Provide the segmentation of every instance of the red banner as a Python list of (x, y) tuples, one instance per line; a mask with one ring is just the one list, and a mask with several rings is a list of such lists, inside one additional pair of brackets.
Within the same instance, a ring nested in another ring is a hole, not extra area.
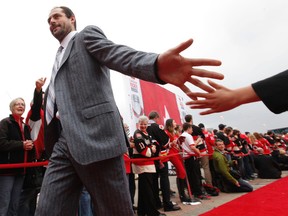
[(181, 120), (179, 110), (177, 103), (176, 95), (154, 83), (148, 82), (141, 80), (140, 79), (140, 84), (141, 88), (142, 96), (144, 107), (144, 113), (148, 116), (151, 111), (156, 111), (159, 113), (161, 120), (159, 123), (164, 125), (166, 120), (170, 118), (174, 119), (175, 120), (177, 124), (181, 124)]

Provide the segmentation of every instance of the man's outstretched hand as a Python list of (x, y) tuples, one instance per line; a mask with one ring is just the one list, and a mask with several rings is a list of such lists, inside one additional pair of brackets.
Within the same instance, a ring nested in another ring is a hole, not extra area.
[(180, 44), (174, 48), (170, 49), (163, 53), (158, 56), (158, 60), (157, 64), (158, 70), (158, 75), (161, 80), (167, 83), (173, 84), (181, 89), (185, 94), (191, 93), (190, 89), (185, 85), (186, 81), (198, 87), (207, 92), (211, 92), (215, 90), (209, 86), (205, 84), (200, 80), (196, 77), (203, 77), (207, 78), (220, 79), (220, 80), (224, 78), (223, 74), (198, 68), (196, 67), (203, 66), (220, 66), (222, 61), (212, 59), (208, 59), (200, 58), (198, 59), (186, 58), (180, 55), (180, 53), (189, 47), (193, 43), (193, 39), (190, 39)]

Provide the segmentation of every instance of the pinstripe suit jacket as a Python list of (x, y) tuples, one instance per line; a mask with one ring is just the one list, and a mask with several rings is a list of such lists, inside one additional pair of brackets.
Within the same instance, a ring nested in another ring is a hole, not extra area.
[[(123, 127), (119, 112), (115, 102), (110, 81), (110, 69), (145, 80), (157, 83), (161, 83), (156, 74), (156, 63), (158, 55), (154, 53), (149, 53), (138, 51), (126, 46), (115, 44), (106, 38), (102, 30), (95, 26), (88, 26), (73, 37), (67, 47), (63, 57), (57, 74), (55, 80), (55, 89), (56, 101), (61, 123), (62, 129), (66, 139), (69, 150), (73, 158), (80, 164), (87, 164), (119, 156), (127, 151), (127, 139)], [(55, 119), (47, 126), (45, 123), (45, 146), (48, 153), (52, 150), (55, 143), (59, 137), (59, 131), (57, 125), (57, 121)]]

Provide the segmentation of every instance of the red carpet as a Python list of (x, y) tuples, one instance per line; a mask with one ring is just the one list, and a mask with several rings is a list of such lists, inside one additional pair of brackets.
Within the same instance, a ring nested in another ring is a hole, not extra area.
[(201, 215), (202, 216), (220, 216), (218, 215), (225, 216), (234, 216), (241, 215), (248, 216), (252, 215), (254, 216), (258, 215), (265, 216), (271, 216), (275, 215), (280, 216), (288, 216), (288, 175), (287, 177), (277, 180), (250, 193), (248, 193), (236, 199), (222, 205)]

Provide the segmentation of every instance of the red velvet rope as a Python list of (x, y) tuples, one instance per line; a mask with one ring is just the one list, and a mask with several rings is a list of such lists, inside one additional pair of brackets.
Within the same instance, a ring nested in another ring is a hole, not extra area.
[[(44, 161), (40, 162), (30, 162), (22, 163), (4, 164), (0, 164), (0, 169), (15, 168), (32, 167), (42, 166), (46, 166), (48, 165), (48, 161)], [(160, 160), (172, 157), (179, 155), (181, 155), (181, 153), (175, 153), (169, 155), (161, 156), (150, 158), (136, 158), (132, 159), (124, 158), (125, 162), (136, 162), (143, 161), (156, 160)], [(188, 157), (186, 158), (194, 156), (199, 156), (195, 154), (188, 154)], [(210, 156), (213, 154), (201, 154), (201, 156)], [(241, 156), (245, 156), (249, 154), (241, 154), (243, 155), (238, 155)]]
[[(126, 162), (130, 161), (128, 162), (134, 162), (138, 161), (136, 162), (142, 161), (157, 160), (165, 159), (168, 158), (173, 157), (179, 155), (181, 155), (181, 153), (176, 153), (172, 154), (163, 156), (161, 156), (150, 158), (136, 158), (132, 159), (124, 158), (124, 161)], [(189, 156), (186, 157), (187, 160), (188, 157), (197, 156), (199, 155), (195, 154), (191, 154), (185, 153)], [(213, 154), (204, 154), (202, 155), (201, 153), (201, 156), (209, 156)]]
[[(48, 161), (44, 161), (42, 162), (30, 162), (22, 163), (4, 164), (0, 164), (0, 169), (15, 168), (31, 167), (44, 166), (48, 165)], [(173, 154), (162, 156), (150, 158), (140, 158), (128, 159), (124, 158), (125, 161), (133, 162), (138, 161), (138, 162), (141, 161), (155, 160), (159, 160), (172, 157), (179, 155), (179, 153), (174, 153), (176, 154)], [(189, 154), (189, 158), (191, 156), (196, 156), (196, 154)], [(207, 155), (209, 155), (208, 153)], [(203, 156), (202, 154), (201, 156)]]
[(48, 161), (44, 161), (42, 162), (31, 162), (21, 163), (5, 164), (0, 164), (0, 169), (15, 168), (31, 167), (44, 166), (48, 165)]

